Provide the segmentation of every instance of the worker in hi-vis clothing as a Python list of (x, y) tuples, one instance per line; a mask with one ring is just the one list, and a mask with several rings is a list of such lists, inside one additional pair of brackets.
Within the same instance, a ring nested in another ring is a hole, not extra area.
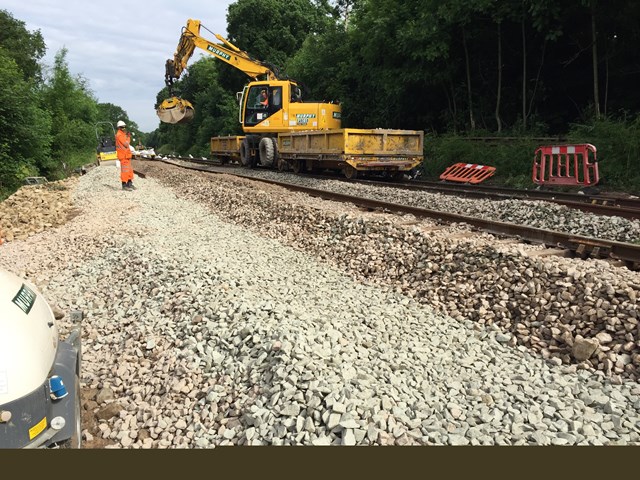
[(130, 147), (130, 133), (124, 130), (126, 126), (124, 121), (121, 120), (116, 123), (118, 129), (115, 138), (117, 156), (120, 163), (121, 169), (120, 174), (123, 190), (135, 190), (136, 188), (132, 182), (134, 176), (131, 161), (132, 155)]

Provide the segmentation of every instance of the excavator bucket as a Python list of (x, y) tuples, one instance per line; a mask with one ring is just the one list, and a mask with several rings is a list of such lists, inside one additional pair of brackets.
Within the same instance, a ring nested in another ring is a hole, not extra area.
[(171, 97), (171, 98), (164, 100), (157, 109), (157, 114), (161, 122), (173, 124), (185, 123), (191, 120), (194, 114), (194, 108), (189, 101), (176, 97)]

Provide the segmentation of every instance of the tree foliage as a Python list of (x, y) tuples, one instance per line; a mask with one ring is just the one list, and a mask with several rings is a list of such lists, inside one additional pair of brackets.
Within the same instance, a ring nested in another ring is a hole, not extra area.
[[(8, 11), (0, 10), (0, 101), (0, 199), (17, 190), (26, 176), (45, 176), (50, 179), (58, 179), (68, 174), (73, 168), (94, 161), (97, 141), (98, 122), (108, 116), (113, 123), (121, 118), (129, 118), (120, 107), (109, 104), (99, 105), (89, 87), (88, 81), (81, 76), (71, 76), (66, 59), (67, 52), (64, 48), (56, 54), (53, 66), (48, 67), (40, 62), (46, 51), (44, 40), (39, 31), (29, 32), (22, 21), (15, 19)], [(135, 122), (129, 121), (130, 128), (136, 131)]]
[(0, 88), (0, 197), (5, 195), (16, 189), (23, 177), (36, 174), (39, 167), (43, 166), (48, 158), (50, 139), (48, 134), (50, 126), (50, 119), (48, 113), (40, 108), (38, 94), (34, 89), (31, 81), (24, 80), (24, 75), (14, 60), (7, 54), (5, 49), (0, 46), (0, 84), (4, 88)]
[[(594, 85), (591, 23), (592, 13), (596, 15), (597, 75), (600, 86), (598, 100), (602, 112), (614, 112), (627, 109), (637, 112), (640, 107), (640, 95), (628, 95), (640, 76), (640, 58), (634, 46), (639, 40), (640, 5), (628, 0), (615, 0), (611, 2), (530, 0), (495, 2), (488, 0), (371, 0), (356, 3), (344, 34), (336, 38), (335, 30), (328, 29), (306, 42), (290, 62), (297, 75), (302, 75), (312, 89), (339, 91), (343, 102), (345, 125), (364, 127), (381, 126), (419, 129), (440, 132), (480, 129), (497, 132), (499, 119), (511, 132), (544, 131), (551, 133), (565, 133), (574, 120), (588, 118), (594, 111)], [(336, 85), (327, 88), (327, 76)]]
[(326, 2), (313, 2), (309, 0), (239, 0), (229, 6), (227, 18), (227, 28), (229, 40), (243, 50), (250, 52), (254, 57), (282, 68), (290, 57), (298, 52), (307, 36), (324, 32), (330, 24), (330, 14), (332, 10)]
[(78, 155), (85, 155), (90, 159), (91, 152), (95, 151), (95, 125), (97, 117), (97, 101), (89, 89), (86, 81), (81, 77), (71, 77), (66, 59), (67, 51), (64, 47), (55, 56), (52, 73), (43, 86), (43, 104), (52, 116), (52, 126), (51, 131), (52, 137), (51, 164), (46, 166), (45, 173), (51, 176), (55, 175), (55, 170), (59, 164), (65, 169), (74, 163), (73, 158)]
[(30, 32), (25, 28), (25, 23), (16, 19), (7, 10), (0, 10), (0, 45), (4, 48), (6, 52), (16, 63), (25, 80), (33, 79), (40, 80), (42, 71), (41, 66), (39, 62), (45, 54), (46, 48), (44, 40), (40, 31)]

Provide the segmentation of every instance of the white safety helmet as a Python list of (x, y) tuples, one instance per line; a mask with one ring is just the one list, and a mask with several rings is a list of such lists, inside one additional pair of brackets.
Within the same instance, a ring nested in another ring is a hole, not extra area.
[(126, 125), (124, 121), (121, 120), (117, 122), (117, 126), (118, 128), (122, 127), (125, 127)]

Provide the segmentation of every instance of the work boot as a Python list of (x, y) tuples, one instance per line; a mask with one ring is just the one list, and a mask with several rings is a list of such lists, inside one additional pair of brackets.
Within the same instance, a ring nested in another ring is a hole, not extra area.
[(138, 188), (134, 186), (131, 180), (130, 179), (127, 183), (127, 187), (128, 186), (130, 190), (135, 190)]
[(129, 191), (133, 190), (129, 185), (127, 182), (122, 182), (122, 190)]

